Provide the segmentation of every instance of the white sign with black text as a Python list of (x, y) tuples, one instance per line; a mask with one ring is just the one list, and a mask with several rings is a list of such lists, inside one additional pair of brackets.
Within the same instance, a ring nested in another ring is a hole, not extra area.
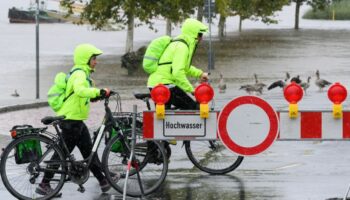
[(175, 112), (171, 113), (166, 113), (165, 120), (160, 120), (154, 119), (154, 139), (174, 139), (181, 140), (192, 139), (190, 140), (196, 139), (200, 140), (217, 139), (217, 112), (211, 112), (208, 119), (204, 119), (200, 118), (199, 113), (189, 112), (182, 112), (178, 113)]

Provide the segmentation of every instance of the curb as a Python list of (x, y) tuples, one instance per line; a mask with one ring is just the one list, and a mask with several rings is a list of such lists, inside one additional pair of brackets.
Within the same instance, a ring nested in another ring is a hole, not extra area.
[(7, 106), (3, 107), (0, 108), (0, 114), (10, 112), (22, 110), (27, 109), (37, 108), (46, 107), (48, 106), (48, 102), (46, 101), (44, 102), (38, 102), (26, 104), (16, 105)]

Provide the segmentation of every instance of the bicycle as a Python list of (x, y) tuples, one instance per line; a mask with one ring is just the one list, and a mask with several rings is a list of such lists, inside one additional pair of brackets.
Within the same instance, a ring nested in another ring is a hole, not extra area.
[[(243, 156), (235, 156), (223, 145), (221, 141), (217, 140), (211, 140), (209, 141), (183, 141), (183, 146), (185, 146), (186, 153), (191, 162), (200, 170), (210, 174), (216, 175), (220, 175), (228, 173), (236, 169), (242, 162), (244, 158)], [(150, 101), (151, 97), (150, 93), (134, 93), (134, 97), (145, 102), (148, 110), (151, 110)], [(164, 146), (168, 158), (171, 154), (171, 149), (168, 144)], [(172, 108), (173, 111), (177, 108)]]
[[(1, 156), (0, 169), (2, 181), (9, 192), (18, 199), (36, 199), (45, 200), (56, 196), (62, 188), (65, 182), (70, 181), (79, 185), (78, 191), (82, 192), (86, 191), (83, 185), (89, 178), (89, 167), (101, 142), (104, 135), (107, 135), (108, 140), (104, 149), (102, 157), (102, 166), (106, 177), (111, 186), (119, 192), (123, 192), (124, 181), (128, 178), (128, 189), (126, 193), (128, 196), (138, 197), (149, 194), (157, 190), (164, 181), (168, 170), (168, 165), (164, 149), (160, 143), (151, 141), (144, 143), (136, 143), (134, 156), (131, 161), (131, 169), (128, 177), (126, 177), (126, 170), (131, 152), (130, 145), (131, 141), (130, 136), (130, 131), (124, 131), (121, 123), (113, 117), (113, 113), (109, 107), (109, 97), (104, 99), (105, 115), (102, 124), (94, 141), (91, 155), (86, 159), (77, 161), (72, 153), (70, 154), (58, 127), (59, 123), (64, 120), (64, 116), (52, 117), (46, 117), (41, 120), (43, 124), (53, 126), (56, 132), (56, 135), (48, 131), (48, 127), (34, 128), (30, 125), (14, 126), (11, 132), (13, 140), (4, 150)], [(52, 172), (54, 175), (50, 182), (52, 192), (44, 196), (33, 192), (41, 181), (45, 172)], [(55, 152), (58, 156), (59, 160), (50, 160)], [(120, 179), (116, 181), (112, 178), (119, 173)], [(120, 98), (118, 93), (111, 91), (111, 96), (116, 95)], [(114, 130), (115, 136), (110, 135), (112, 130)]]

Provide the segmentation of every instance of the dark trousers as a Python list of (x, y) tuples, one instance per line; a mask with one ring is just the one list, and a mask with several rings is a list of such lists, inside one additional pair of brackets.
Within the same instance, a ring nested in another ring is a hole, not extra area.
[[(76, 146), (78, 147), (84, 159), (88, 158), (92, 151), (93, 144), (87, 127), (83, 121), (77, 120), (65, 120), (61, 122), (60, 127), (62, 131), (62, 136), (65, 142), (70, 153), (71, 153)], [(101, 163), (96, 153), (89, 169), (98, 180), (100, 183), (105, 177), (102, 172)], [(47, 183), (53, 178), (54, 174), (53, 173), (45, 172), (43, 182)], [(58, 160), (59, 156), (55, 153), (50, 160)], [(63, 150), (64, 147), (60, 144)], [(66, 158), (69, 155), (65, 155)], [(57, 166), (55, 167), (52, 168), (57, 168)]]
[(176, 86), (172, 88), (170, 88), (171, 95), (170, 100), (166, 103), (165, 107), (166, 109), (170, 109), (172, 104), (176, 109), (185, 110), (197, 110), (199, 109), (199, 105), (198, 102), (194, 101), (188, 94), (178, 87)]

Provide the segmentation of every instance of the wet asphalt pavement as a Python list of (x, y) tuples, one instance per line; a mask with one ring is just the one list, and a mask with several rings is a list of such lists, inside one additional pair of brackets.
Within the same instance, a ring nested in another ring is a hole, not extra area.
[[(261, 154), (245, 158), (240, 166), (234, 171), (226, 175), (216, 176), (209, 175), (196, 169), (186, 156), (185, 149), (181, 147), (181, 141), (176, 146), (172, 146), (173, 151), (166, 180), (161, 190), (143, 199), (169, 199), (174, 200), (189, 199), (226, 199), (249, 200), (321, 200), (342, 198), (345, 194), (350, 183), (350, 174), (349, 169), (350, 157), (347, 152), (350, 152), (350, 146), (348, 141), (329, 141), (325, 142), (313, 141), (276, 141), (269, 149)], [(2, 133), (6, 133), (14, 123), (20, 124), (27, 123), (41, 126), (39, 122), (42, 117), (53, 113), (47, 106), (36, 109), (31, 109), (0, 114)], [(77, 185), (70, 183), (65, 184), (62, 191), (63, 195), (62, 199), (121, 199), (121, 195), (112, 189), (108, 194), (101, 195), (96, 178), (91, 177), (85, 185), (87, 191), (82, 194), (77, 191)], [(96, 129), (103, 115), (103, 106), (100, 102), (93, 105), (90, 119), (86, 122), (92, 130)], [(322, 98), (326, 93), (315, 92), (315, 95), (309, 95), (307, 101), (303, 104), (306, 108), (310, 103), (320, 101), (317, 105), (326, 108), (329, 100)], [(14, 199), (6, 190), (0, 182), (0, 196), (5, 199)], [(124, 107), (131, 109), (131, 105), (138, 104), (138, 110), (144, 109), (143, 102), (129, 101)], [(0, 148), (4, 147), (10, 139), (7, 135), (0, 135)], [(279, 105), (285, 105), (285, 100), (281, 98), (272, 99), (264, 98)], [(80, 154), (75, 150), (76, 155)]]
[[(242, 200), (255, 199), (259, 200), (272, 199), (294, 200), (298, 199), (317, 200), (334, 199), (344, 197), (350, 182), (349, 178), (349, 170), (350, 156), (346, 155), (350, 148), (349, 142), (283, 142), (277, 141), (265, 152), (260, 155), (251, 157), (246, 157), (239, 168), (227, 175), (215, 176), (209, 175), (194, 169), (190, 161), (187, 159), (183, 149), (181, 149), (179, 144), (173, 149), (173, 153), (169, 167), (168, 175), (162, 188), (156, 193), (143, 199), (170, 199), (174, 200), (181, 199), (208, 199), (212, 200), (221, 199), (227, 199)], [(70, 183), (65, 184), (62, 191), (63, 195), (62, 199), (121, 199), (121, 195), (112, 190), (107, 194), (101, 194), (99, 190), (98, 183), (94, 177), (90, 177), (89, 181), (85, 184), (86, 192), (84, 193), (77, 192), (77, 185)], [(0, 187), (0, 192), (2, 199), (14, 199), (1, 184)], [(1, 136), (1, 143), (8, 139)]]

